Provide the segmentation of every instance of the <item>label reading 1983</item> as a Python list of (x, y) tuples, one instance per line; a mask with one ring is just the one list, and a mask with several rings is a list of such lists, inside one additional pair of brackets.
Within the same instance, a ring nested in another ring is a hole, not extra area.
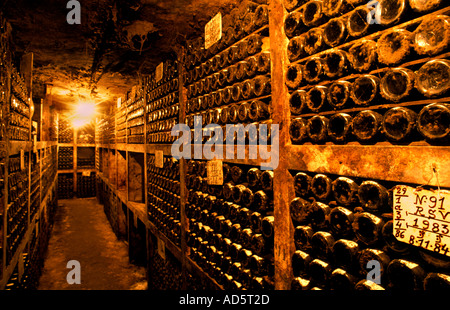
[(403, 242), (445, 255), (450, 256), (450, 192), (445, 190), (433, 191), (401, 185), (394, 188), (393, 198), (394, 226), (393, 233), (396, 239)]

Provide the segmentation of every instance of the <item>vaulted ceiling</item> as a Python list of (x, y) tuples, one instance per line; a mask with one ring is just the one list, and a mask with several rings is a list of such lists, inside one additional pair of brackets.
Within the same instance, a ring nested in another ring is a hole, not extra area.
[(13, 29), (14, 48), (17, 55), (32, 51), (34, 55), (33, 88), (33, 97), (37, 100), (44, 97), (46, 84), (52, 85), (53, 102), (62, 109), (68, 104), (76, 103), (79, 98), (87, 99), (91, 98), (96, 102), (113, 103), (117, 97), (124, 95), (131, 87), (137, 83), (140, 76), (149, 74), (160, 62), (176, 53), (177, 48), (187, 40), (204, 35), (204, 25), (217, 13), (227, 14), (242, 1), (231, 0), (79, 0), (81, 11), (81, 24), (69, 24), (66, 18), (72, 7), (66, 8), (68, 0), (2, 0), (0, 7)]

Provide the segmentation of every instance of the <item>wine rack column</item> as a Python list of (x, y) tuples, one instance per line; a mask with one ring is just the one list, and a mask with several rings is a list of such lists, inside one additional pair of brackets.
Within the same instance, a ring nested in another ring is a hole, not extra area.
[(279, 165), (274, 171), (274, 213), (275, 217), (274, 228), (275, 233), (274, 238), (275, 278), (275, 289), (284, 290), (290, 288), (292, 270), (291, 263), (291, 258), (292, 254), (295, 249), (292, 241), (293, 227), (289, 214), (289, 202), (292, 198), (291, 196), (292, 188), (290, 180), (291, 177), (288, 171), (288, 158), (286, 155), (286, 146), (289, 142), (288, 121), (290, 114), (286, 101), (288, 95), (284, 70), (288, 62), (287, 55), (284, 48), (288, 44), (284, 31), (284, 20), (286, 15), (286, 11), (281, 0), (280, 1), (270, 1), (270, 17), (269, 22), (271, 45), (272, 73), (272, 100), (273, 114), (272, 112), (273, 123), (279, 125), (279, 139), (278, 143), (279, 147)]

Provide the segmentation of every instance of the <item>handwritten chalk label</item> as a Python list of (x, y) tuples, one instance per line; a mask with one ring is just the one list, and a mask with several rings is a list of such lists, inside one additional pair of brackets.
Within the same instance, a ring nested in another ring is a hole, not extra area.
[(205, 49), (207, 49), (222, 38), (222, 16), (220, 12), (214, 16), (205, 26)]
[(156, 150), (155, 153), (155, 167), (159, 168), (163, 168), (163, 151), (161, 150)]
[(207, 181), (208, 185), (223, 185), (223, 164), (221, 160), (214, 159), (207, 162), (207, 167), (206, 165), (207, 173)]
[(156, 68), (155, 73), (155, 81), (158, 82), (162, 79), (163, 76), (164, 64), (162, 61)]
[(445, 190), (433, 191), (400, 185), (394, 188), (393, 203), (394, 213), (394, 217), (393, 221), (394, 225), (393, 233), (396, 239), (403, 242), (445, 255), (450, 256), (450, 192)]
[(157, 238), (157, 251), (161, 258), (166, 259), (165, 252), (165, 245), (164, 241), (159, 238)]

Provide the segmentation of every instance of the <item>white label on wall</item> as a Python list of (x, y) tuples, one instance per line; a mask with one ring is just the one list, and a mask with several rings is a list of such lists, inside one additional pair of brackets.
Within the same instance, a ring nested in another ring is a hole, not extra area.
[(155, 153), (155, 167), (159, 168), (163, 168), (163, 151), (161, 150), (156, 150)]
[(163, 241), (159, 238), (157, 238), (157, 251), (161, 258), (163, 258), (165, 261), (166, 256), (165, 258), (165, 245), (164, 241)]
[(207, 49), (222, 38), (222, 16), (220, 12), (214, 16), (205, 26), (205, 49)]
[(223, 162), (220, 160), (215, 159), (207, 162), (207, 167), (206, 165), (207, 173), (207, 181), (209, 185), (223, 185)]
[(441, 254), (450, 256), (450, 191), (440, 190), (431, 191), (420, 188), (416, 188), (400, 185), (394, 188), (393, 201), (394, 218), (393, 221), (394, 224), (393, 233), (397, 240)]
[(82, 176), (85, 176), (90, 177), (91, 175), (91, 171), (82, 171)]
[(162, 78), (163, 76), (164, 64), (162, 61), (156, 68), (155, 74), (155, 78), (156, 82), (159, 82)]

